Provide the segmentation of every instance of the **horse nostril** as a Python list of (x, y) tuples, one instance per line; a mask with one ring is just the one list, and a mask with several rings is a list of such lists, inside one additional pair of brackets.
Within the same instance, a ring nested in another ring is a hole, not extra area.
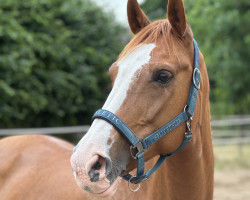
[(88, 173), (89, 178), (90, 176), (90, 181), (93, 182), (97, 182), (99, 179), (100, 173), (97, 171), (101, 169), (101, 164), (98, 160), (92, 167)]
[(98, 182), (100, 178), (101, 179), (105, 177), (108, 172), (109, 174), (110, 166), (110, 160), (99, 155), (94, 155), (87, 164), (87, 169), (88, 175), (90, 179), (91, 182)]
[(101, 166), (101, 163), (98, 161), (93, 165), (92, 169), (96, 170), (100, 170)]
[(88, 176), (90, 177), (90, 181), (93, 182), (97, 182), (99, 179), (100, 173), (95, 171), (93, 168), (88, 172)]

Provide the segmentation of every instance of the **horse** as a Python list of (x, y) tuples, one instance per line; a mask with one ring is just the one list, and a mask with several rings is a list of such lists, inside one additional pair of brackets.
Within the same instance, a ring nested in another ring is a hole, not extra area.
[(92, 199), (122, 199), (141, 199), (154, 200), (171, 199), (208, 200), (213, 199), (213, 185), (214, 163), (210, 119), (209, 92), (209, 80), (203, 56), (194, 40), (191, 28), (186, 19), (183, 0), (169, 0), (167, 8), (167, 19), (151, 22), (141, 8), (136, 0), (128, 0), (127, 11), (129, 25), (134, 37), (123, 50), (117, 60), (110, 66), (109, 73), (113, 87), (102, 109), (94, 114), (91, 127), (73, 150), (73, 145), (48, 136), (20, 136), (7, 138), (0, 141), (0, 195), (2, 200), (23, 199), (27, 200), (36, 199)]

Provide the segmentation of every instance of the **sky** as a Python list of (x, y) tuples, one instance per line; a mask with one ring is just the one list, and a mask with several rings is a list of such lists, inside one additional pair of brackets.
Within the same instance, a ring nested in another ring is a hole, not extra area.
[[(127, 19), (127, 0), (92, 0), (95, 2), (99, 5), (105, 7), (106, 7), (107, 10), (113, 10), (113, 11), (115, 14), (117, 21), (124, 24), (126, 26), (128, 26)], [(138, 0), (139, 3), (141, 3), (145, 0)]]

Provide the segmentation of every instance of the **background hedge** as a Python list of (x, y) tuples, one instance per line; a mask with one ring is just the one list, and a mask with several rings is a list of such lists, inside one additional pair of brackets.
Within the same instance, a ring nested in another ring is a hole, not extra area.
[(114, 20), (114, 16), (105, 12), (100, 8), (88, 0), (76, 0), (72, 1), (62, 0), (27, 0), (23, 1), (11, 0), (5, 0), (0, 2), (0, 127), (28, 127), (51, 126), (61, 126), (90, 123), (90, 117), (97, 108), (101, 106), (107, 94), (109, 81), (105, 72), (121, 50), (123, 45), (120, 34), (124, 30)]

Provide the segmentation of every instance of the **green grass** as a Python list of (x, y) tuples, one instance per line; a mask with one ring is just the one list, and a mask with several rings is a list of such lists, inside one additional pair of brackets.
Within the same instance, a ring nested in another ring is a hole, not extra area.
[(215, 165), (215, 169), (219, 170), (230, 169), (250, 169), (250, 144), (245, 144), (241, 146), (237, 145), (228, 145), (214, 146)]

